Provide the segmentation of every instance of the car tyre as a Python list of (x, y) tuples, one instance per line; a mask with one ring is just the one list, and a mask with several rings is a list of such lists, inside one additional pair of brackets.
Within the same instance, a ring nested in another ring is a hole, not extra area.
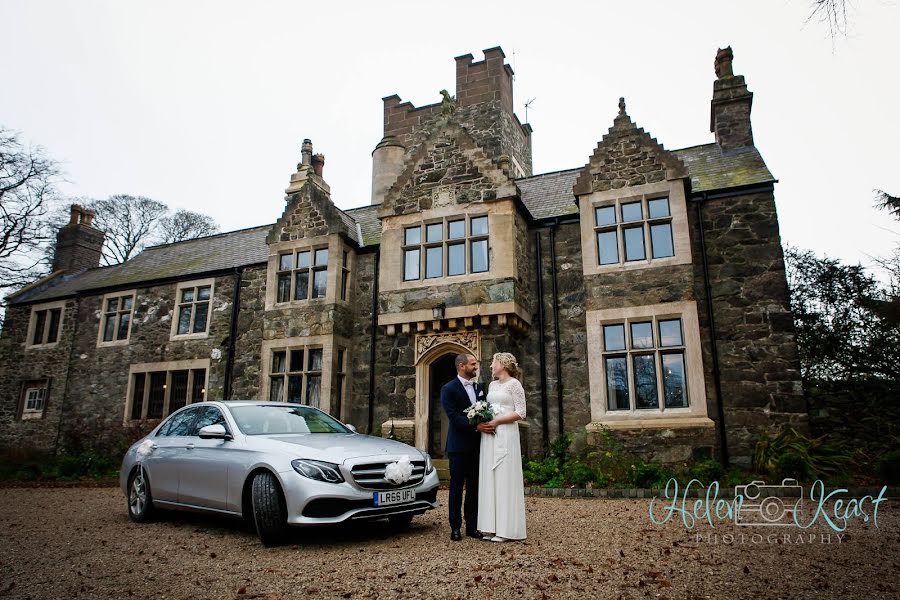
[(155, 510), (152, 499), (150, 485), (142, 465), (133, 471), (128, 483), (127, 503), (128, 515), (131, 521), (139, 523), (144, 523), (152, 520)]
[(391, 515), (388, 518), (391, 528), (398, 532), (407, 530), (411, 525), (414, 515), (410, 514)]
[(287, 539), (288, 530), (286, 506), (276, 477), (270, 472), (266, 471), (256, 475), (252, 483), (252, 497), (253, 517), (257, 533), (262, 543), (266, 546), (271, 546), (283, 543)]

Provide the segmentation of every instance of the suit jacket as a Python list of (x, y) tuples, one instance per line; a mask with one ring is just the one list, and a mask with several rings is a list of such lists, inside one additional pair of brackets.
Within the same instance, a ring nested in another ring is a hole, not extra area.
[[(441, 390), (441, 404), (449, 419), (449, 423), (446, 449), (446, 453), (477, 452), (480, 448), (480, 435), (475, 425), (470, 424), (463, 411), (471, 406), (471, 402), (463, 384), (457, 376), (453, 380), (444, 385)], [(476, 401), (484, 399), (484, 390), (482, 385), (475, 384)]]

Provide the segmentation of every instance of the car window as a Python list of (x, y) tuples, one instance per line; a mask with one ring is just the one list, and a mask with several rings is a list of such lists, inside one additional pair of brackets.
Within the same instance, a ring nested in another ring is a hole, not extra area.
[(204, 427), (215, 424), (219, 424), (228, 429), (224, 416), (220, 410), (213, 406), (206, 406), (199, 409), (201, 412), (192, 427), (191, 432), (187, 435), (195, 436), (199, 435), (199, 431)]
[(348, 429), (341, 423), (320, 410), (305, 406), (296, 406), (248, 405), (230, 407), (231, 412), (240, 430), (246, 435), (329, 433), (351, 433)]
[(199, 409), (191, 408), (180, 412), (172, 416), (168, 420), (160, 429), (156, 436), (170, 437), (173, 436), (185, 436), (190, 435), (191, 427), (193, 421), (197, 415)]

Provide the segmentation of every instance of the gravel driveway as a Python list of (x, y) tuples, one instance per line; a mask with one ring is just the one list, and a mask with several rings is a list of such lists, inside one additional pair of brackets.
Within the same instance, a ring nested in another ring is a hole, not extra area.
[[(830, 545), (820, 539), (828, 530), (818, 525), (804, 533), (803, 543), (780, 536), (771, 544), (739, 538), (749, 531), (732, 525), (700, 528), (701, 542), (677, 520), (658, 527), (648, 521), (648, 500), (527, 498), (529, 540), (523, 543), (450, 542), (445, 507), (417, 518), (408, 533), (393, 536), (385, 524), (298, 532), (291, 545), (270, 549), (261, 546), (252, 530), (230, 520), (171, 512), (149, 525), (133, 525), (126, 516), (124, 501), (117, 489), (48, 488), (40, 489), (0, 489), (0, 598), (223, 598), (227, 599), (318, 598), (779, 598), (898, 598), (900, 589), (900, 501), (887, 501), (879, 507), (879, 526), (854, 521), (841, 542), (833, 532)], [(729, 534), (737, 536), (731, 544), (721, 538)], [(439, 497), (444, 506), (447, 496), (445, 490)], [(718, 532), (718, 540), (705, 537)]]

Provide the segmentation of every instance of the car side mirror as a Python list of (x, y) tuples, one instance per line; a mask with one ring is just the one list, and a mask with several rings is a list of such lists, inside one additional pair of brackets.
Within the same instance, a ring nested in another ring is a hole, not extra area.
[(345, 425), (350, 431), (354, 433), (358, 433), (356, 427), (351, 424), (345, 424)]
[(198, 434), (201, 439), (215, 439), (230, 440), (234, 437), (227, 431), (223, 425), (219, 424), (211, 424), (200, 429)]

